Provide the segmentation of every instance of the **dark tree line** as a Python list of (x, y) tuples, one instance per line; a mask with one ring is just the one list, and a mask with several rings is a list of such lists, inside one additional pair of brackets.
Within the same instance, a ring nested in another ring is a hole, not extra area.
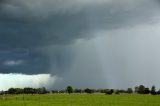
[(86, 93), (90, 94), (95, 93), (104, 93), (110, 95), (114, 93), (115, 94), (125, 93), (130, 94), (134, 93), (141, 94), (148, 94), (157, 95), (159, 94), (160, 96), (160, 90), (156, 91), (156, 87), (154, 86), (151, 87), (151, 89), (147, 87), (143, 86), (145, 85), (139, 85), (141, 86), (136, 86), (135, 89), (129, 88), (125, 90), (121, 89), (92, 89), (88, 88), (84, 89), (73, 89), (72, 86), (68, 86), (65, 90), (52, 90), (52, 93), (70, 93), (68, 94), (75, 93)]
[(23, 88), (9, 88), (8, 91), (1, 91), (1, 95), (4, 94), (12, 94), (10, 95), (17, 94), (45, 94), (50, 92), (48, 91), (47, 91), (45, 87), (39, 88), (32, 88), (29, 87), (25, 88), (21, 89)]
[(130, 94), (134, 93), (141, 94), (145, 94), (160, 95), (160, 90), (157, 91), (155, 86), (153, 86), (150, 88), (146, 87), (143, 85), (138, 85), (140, 86), (136, 86), (134, 90), (131, 88), (125, 89), (127, 90), (119, 89), (92, 89), (88, 88), (84, 89), (73, 89), (73, 87), (71, 86), (66, 87), (66, 89), (62, 90), (56, 90), (48, 91), (45, 87), (39, 88), (32, 88), (28, 87), (21, 89), (23, 88), (9, 88), (8, 91), (1, 91), (0, 93), (1, 95), (6, 94), (12, 94), (10, 95), (17, 94), (40, 94), (55, 93), (70, 93), (68, 94), (75, 93), (85, 93), (89, 94), (96, 93), (103, 93), (109, 95), (114, 94), (112, 93), (116, 94), (125, 93)]
[(73, 90), (72, 86), (69, 86), (64, 90), (53, 90), (50, 92), (55, 93), (70, 93), (68, 94), (75, 93), (85, 93), (89, 94), (96, 93), (103, 93), (111, 95), (111, 94), (116, 93), (114, 94), (127, 93), (133, 93), (133, 92), (132, 88), (128, 88), (127, 90), (122, 90), (108, 89), (92, 89), (88, 88), (84, 89), (76, 89), (78, 88), (74, 89)]
[(160, 94), (160, 90), (156, 91), (156, 87), (154, 86), (150, 87), (152, 88), (150, 90), (149, 88), (144, 86), (145, 85), (139, 85), (141, 86), (136, 86), (135, 88), (135, 92), (139, 94), (150, 94), (155, 95)]

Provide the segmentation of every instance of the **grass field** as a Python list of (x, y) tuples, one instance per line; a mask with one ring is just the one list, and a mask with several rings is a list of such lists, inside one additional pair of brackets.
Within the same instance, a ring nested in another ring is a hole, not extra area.
[(160, 106), (160, 96), (144, 95), (138, 95), (134, 94), (128, 95), (124, 94), (116, 95), (95, 94), (70, 94), (72, 95), (66, 94), (48, 94), (44, 95), (14, 95), (0, 96), (0, 106)]

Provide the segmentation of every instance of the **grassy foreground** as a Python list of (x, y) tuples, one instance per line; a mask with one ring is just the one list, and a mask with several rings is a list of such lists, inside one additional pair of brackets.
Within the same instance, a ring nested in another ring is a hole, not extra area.
[(134, 94), (128, 95), (124, 94), (116, 95), (95, 94), (70, 94), (72, 95), (66, 94), (48, 94), (44, 95), (14, 95), (0, 96), (0, 106), (160, 106), (160, 96), (144, 95), (138, 95)]

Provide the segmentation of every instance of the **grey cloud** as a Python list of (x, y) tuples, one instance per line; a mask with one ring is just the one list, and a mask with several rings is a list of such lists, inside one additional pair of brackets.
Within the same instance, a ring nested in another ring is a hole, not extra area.
[(101, 88), (99, 87), (106, 88), (122, 88), (133, 87), (137, 85), (142, 84), (149, 86), (156, 85), (156, 87), (160, 87), (159, 80), (159, 72), (160, 64), (159, 66), (160, 60), (159, 53), (160, 55), (159, 45), (160, 47), (159, 38), (160, 38), (159, 33), (160, 23), (159, 25), (160, 19), (158, 24), (152, 25), (144, 25), (131, 28), (124, 28), (119, 30), (113, 31), (99, 32), (99, 34), (103, 36), (88, 41), (88, 42), (82, 40), (76, 47), (74, 50), (76, 51), (76, 57), (71, 61), (74, 61), (71, 66), (70, 71), (65, 72), (62, 77), (64, 80), (60, 83), (58, 83), (55, 87), (59, 87), (63, 88), (68, 85), (72, 85), (79, 88), (84, 87)]
[(118, 28), (131, 26), (144, 23), (150, 22), (149, 18), (150, 19), (156, 14), (159, 9), (158, 5), (153, 1), (146, 0), (138, 1), (124, 0), (120, 1), (112, 0), (114, 1), (103, 0), (99, 2), (88, 0), (87, 2), (78, 0), (76, 1), (71, 0), (67, 1), (59, 0), (61, 1), (39, 0), (41, 1), (33, 0), (19, 0), (11, 1), (7, 0), (2, 4), (0, 14), (1, 15), (0, 20), (0, 26), (1, 30), (0, 32), (1, 48), (29, 48), (54, 44), (62, 44), (72, 43), (75, 39), (84, 38), (88, 38), (92, 37), (89, 33), (98, 30), (108, 30)]
[[(71, 66), (73, 62), (74, 58), (76, 58), (75, 51), (74, 43), (79, 39), (84, 39), (93, 38), (93, 33), (102, 30), (110, 31), (115, 29), (135, 26), (137, 25), (149, 23), (153, 21), (152, 18), (159, 16), (159, 5), (156, 0), (140, 0), (123, 0), (119, 1), (115, 0), (99, 0), (101, 1), (93, 0), (56, 0), (6, 0), (0, 2), (0, 40), (0, 46), (1, 52), (6, 51), (10, 52), (7, 54), (1, 54), (1, 63), (8, 60), (12, 60), (15, 61), (21, 59), (26, 63), (17, 67), (9, 68), (11, 67), (0, 66), (1, 70), (0, 72), (5, 73), (15, 72), (16, 73), (35, 74), (42, 73), (61, 74), (70, 71)], [(18, 52), (28, 52), (29, 53), (22, 56), (19, 55), (24, 54)], [(13, 50), (19, 48), (17, 52)], [(69, 44), (71, 44), (72, 48)]]
[(1, 50), (0, 53), (0, 67), (1, 71), (0, 72), (3, 73), (18, 73), (31, 74), (46, 73), (50, 73), (50, 60), (48, 56), (44, 55), (41, 53), (36, 53), (36, 51), (30, 50), (20, 49), (16, 49), (14, 50)]
[(14, 66), (23, 64), (23, 61), (21, 60), (7, 60), (9, 61), (5, 61), (3, 64), (7, 66)]

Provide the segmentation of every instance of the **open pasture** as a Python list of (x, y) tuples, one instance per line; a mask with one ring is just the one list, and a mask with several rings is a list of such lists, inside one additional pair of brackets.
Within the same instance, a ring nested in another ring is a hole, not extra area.
[(46, 94), (44, 95), (12, 95), (0, 96), (0, 106), (160, 106), (160, 96), (146, 95), (131, 94), (129, 95), (125, 94), (115, 95), (95, 94), (56, 94)]

